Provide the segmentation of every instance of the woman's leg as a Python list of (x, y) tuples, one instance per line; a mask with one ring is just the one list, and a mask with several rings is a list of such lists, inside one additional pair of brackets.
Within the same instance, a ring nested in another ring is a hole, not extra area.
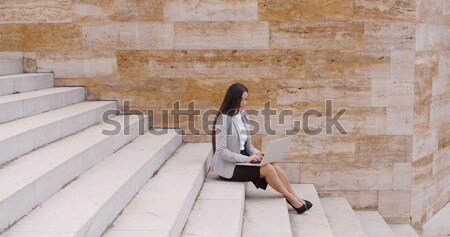
[(295, 192), (292, 187), (287, 176), (283, 170), (280, 166), (276, 164), (272, 164), (272, 165), (275, 169), (281, 181), (287, 190), (297, 198), (301, 203), (305, 204), (304, 200), (299, 197)]
[(281, 180), (274, 166), (270, 164), (269, 164), (262, 166), (260, 169), (260, 174), (261, 178), (265, 178), (268, 184), (275, 190), (282, 194), (296, 207), (301, 207), (303, 204), (297, 198), (293, 193), (289, 192)]

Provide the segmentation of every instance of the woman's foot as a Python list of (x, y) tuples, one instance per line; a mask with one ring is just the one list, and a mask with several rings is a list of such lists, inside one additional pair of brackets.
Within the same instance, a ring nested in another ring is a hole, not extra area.
[(313, 206), (313, 205), (310, 201), (299, 198), (301, 197), (296, 196), (296, 197), (299, 201), (301, 203), (305, 205), (308, 210)]
[(287, 197), (286, 200), (288, 203), (289, 204), (295, 209), (298, 214), (301, 214), (307, 210), (307, 206), (299, 201), (300, 200), (294, 199), (294, 204), (289, 201)]

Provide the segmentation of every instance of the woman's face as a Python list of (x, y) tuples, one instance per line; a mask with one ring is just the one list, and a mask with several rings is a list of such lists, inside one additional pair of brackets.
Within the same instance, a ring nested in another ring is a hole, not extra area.
[(244, 110), (247, 105), (247, 101), (248, 93), (246, 92), (244, 92), (241, 99), (241, 102), (239, 110), (242, 111)]

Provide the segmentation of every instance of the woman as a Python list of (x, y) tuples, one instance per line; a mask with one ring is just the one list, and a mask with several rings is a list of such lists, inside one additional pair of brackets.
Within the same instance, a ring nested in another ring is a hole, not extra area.
[(263, 159), (264, 153), (256, 149), (251, 143), (251, 137), (247, 127), (248, 119), (244, 111), (247, 104), (248, 90), (245, 86), (239, 83), (234, 83), (228, 89), (216, 118), (214, 125), (213, 143), (214, 151), (214, 155), (211, 170), (223, 179), (231, 181), (241, 181), (245, 182), (250, 181), (258, 188), (266, 189), (268, 184), (275, 190), (284, 195), (288, 203), (300, 214), (311, 208), (312, 206), (311, 202), (301, 199), (294, 191), (284, 171), (276, 164), (267, 164), (263, 166), (245, 166), (235, 165), (238, 163), (251, 162), (249, 163), (259, 162)]

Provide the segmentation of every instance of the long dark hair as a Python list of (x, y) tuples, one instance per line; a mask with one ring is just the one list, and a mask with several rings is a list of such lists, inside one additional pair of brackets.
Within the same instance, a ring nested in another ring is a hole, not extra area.
[[(240, 83), (234, 83), (228, 88), (222, 103), (219, 110), (216, 115), (216, 117), (213, 124), (212, 137), (213, 152), (215, 153), (216, 148), (215, 145), (215, 139), (216, 135), (215, 130), (217, 119), (221, 114), (225, 115), (232, 116), (236, 115), (239, 111), (242, 98), (242, 96), (246, 91), (248, 94), (248, 88), (244, 85)], [(221, 132), (225, 132), (227, 131), (223, 131)]]

